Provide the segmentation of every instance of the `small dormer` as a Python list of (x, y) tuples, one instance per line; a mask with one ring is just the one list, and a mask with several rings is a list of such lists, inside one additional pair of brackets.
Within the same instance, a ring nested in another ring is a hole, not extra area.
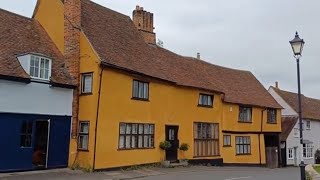
[(19, 56), (18, 59), (21, 65), (24, 69), (27, 74), (29, 74), (32, 79), (39, 80), (49, 81), (51, 76), (51, 70), (52, 60), (46, 56), (34, 54), (27, 54), (25, 55)]

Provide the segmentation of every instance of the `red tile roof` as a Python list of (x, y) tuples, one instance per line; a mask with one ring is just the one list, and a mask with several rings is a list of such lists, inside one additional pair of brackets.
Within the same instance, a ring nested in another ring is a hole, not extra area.
[(63, 56), (49, 37), (45, 30), (42, 27), (36, 20), (25, 17), (0, 9), (0, 77), (10, 77), (17, 78), (30, 79), (30, 77), (24, 70), (18, 61), (17, 56), (32, 53), (42, 54), (48, 57), (52, 58), (52, 71), (51, 82), (57, 84), (69, 85), (73, 85), (70, 80), (70, 76), (64, 67), (64, 58)]
[(280, 141), (286, 141), (287, 138), (294, 127), (298, 120), (298, 117), (282, 117), (282, 123), (281, 125), (282, 129), (282, 133), (280, 135)]
[[(302, 110), (302, 116), (305, 120), (306, 119), (320, 120), (320, 100), (318, 99), (311, 98), (307, 97), (302, 94), (301, 98)], [(278, 88), (272, 87), (270, 87), (274, 89), (276, 93), (280, 96), (297, 112), (298, 112), (298, 94), (296, 93), (291, 92), (282, 90)]]
[(219, 92), (225, 93), (224, 101), (234, 103), (244, 104), (265, 107), (282, 108), (280, 106), (251, 72), (232, 69), (211, 64), (204, 61), (193, 58), (181, 56), (163, 48), (153, 45), (147, 45), (129, 17), (99, 5), (88, 0), (82, 0), (82, 28), (89, 40), (100, 57), (103, 64), (106, 64), (136, 72), (149, 76), (173, 82), (179, 85), (199, 88)]

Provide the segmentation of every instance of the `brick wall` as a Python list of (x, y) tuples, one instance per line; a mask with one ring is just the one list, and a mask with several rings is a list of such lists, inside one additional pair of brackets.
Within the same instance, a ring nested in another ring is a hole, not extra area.
[(66, 61), (65, 64), (73, 80), (77, 85), (79, 87), (74, 90), (73, 99), (72, 116), (72, 137), (77, 138), (78, 115), (79, 105), (79, 96), (80, 74), (80, 38), (81, 16), (81, 4), (80, 0), (64, 0), (64, 53)]
[(146, 43), (152, 44), (156, 44), (156, 34), (153, 32), (154, 28), (153, 13), (148, 12), (143, 10), (143, 7), (141, 7), (137, 6), (135, 10), (133, 12), (133, 21), (135, 25), (140, 32), (144, 39)]

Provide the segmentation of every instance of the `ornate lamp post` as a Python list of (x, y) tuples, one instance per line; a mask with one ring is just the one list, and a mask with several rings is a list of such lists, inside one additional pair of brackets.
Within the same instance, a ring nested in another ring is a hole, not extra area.
[(305, 180), (306, 179), (305, 174), (305, 166), (303, 156), (303, 127), (302, 118), (301, 99), (300, 78), (300, 64), (299, 66), (300, 57), (302, 56), (302, 52), (305, 41), (299, 37), (298, 33), (297, 31), (295, 37), (293, 40), (289, 41), (291, 45), (297, 64), (297, 71), (298, 89), (298, 101), (299, 113), (298, 111), (299, 117), (300, 136), (301, 152), (301, 161), (300, 166), (301, 176), (301, 180)]

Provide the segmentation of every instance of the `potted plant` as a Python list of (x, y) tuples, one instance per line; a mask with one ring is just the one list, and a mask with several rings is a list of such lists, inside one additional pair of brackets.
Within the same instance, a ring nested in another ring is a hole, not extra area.
[[(162, 141), (161, 143), (160, 141), (159, 148), (162, 149), (164, 151), (170, 148), (171, 148), (172, 145), (171, 144), (169, 141)], [(170, 161), (165, 160), (165, 157), (164, 159), (163, 157), (164, 160), (161, 162), (164, 167), (169, 167), (170, 165)]]
[(316, 149), (315, 156), (315, 162), (316, 164), (320, 164), (320, 149), (318, 149), (317, 151)]
[[(186, 143), (182, 143), (179, 148), (179, 150), (183, 151), (183, 155), (184, 153), (185, 152), (189, 150), (189, 145)], [(187, 166), (188, 164), (188, 160), (185, 158), (181, 159), (180, 158), (179, 162), (184, 165)]]

